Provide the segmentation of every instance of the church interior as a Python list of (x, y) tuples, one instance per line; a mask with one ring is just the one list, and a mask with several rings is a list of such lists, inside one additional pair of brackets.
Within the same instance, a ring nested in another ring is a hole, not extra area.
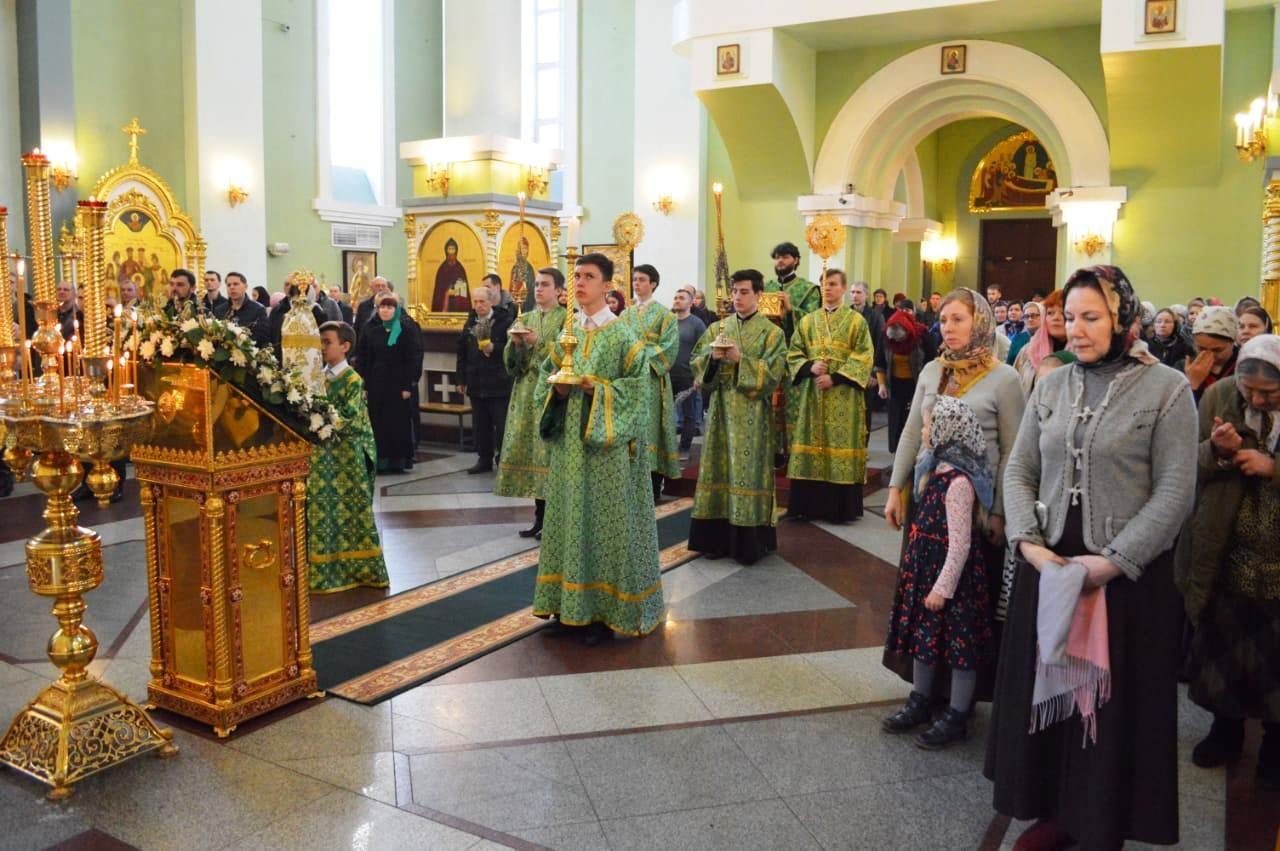
[[(531, 314), (545, 268), (569, 278), (564, 335), (575, 321), (575, 262), (607, 257), (605, 283), (631, 312), (651, 303), (631, 282), (648, 274), (663, 315), (683, 296), (715, 318), (734, 314), (739, 269), (772, 279), (782, 243), (798, 246), (798, 278), (821, 284), (831, 269), (896, 302), (994, 286), (1018, 306), (1060, 289), (1078, 268), (1118, 267), (1151, 309), (1249, 299), (1280, 315), (1280, 161), (1268, 147), (1280, 113), (1280, 6), (1269, 0), (134, 0), (0, 0), (0, 444), (9, 475), (0, 511), (0, 846), (17, 849), (216, 848), (1011, 848), (1034, 821), (995, 808), (985, 764), (992, 705), (980, 694), (964, 740), (943, 752), (881, 731), (911, 687), (882, 661), (906, 539), (885, 520), (898, 439), (879, 400), (869, 400), (858, 522), (777, 521), (776, 550), (746, 565), (689, 546), (712, 419), (700, 409), (654, 509), (662, 616), (649, 635), (582, 638), (531, 603), (543, 549), (565, 546), (542, 502), (494, 492), (508, 448), (484, 448), (489, 409), (460, 354), (468, 344), (492, 365), (485, 299)], [(347, 358), (365, 357), (365, 326), (392, 355), (402, 324), (421, 340), (404, 395), (411, 445), (372, 474), (364, 512), (386, 579), (317, 589), (314, 502), (329, 498), (338, 541), (355, 534), (350, 482), (315, 459), (348, 418), (326, 400), (320, 335), (332, 318), (357, 326)], [(1177, 693), (1175, 842), (1191, 849), (1280, 847), (1280, 790), (1259, 781), (1261, 725), (1248, 724), (1240, 759), (1205, 768), (1192, 755), (1216, 719), (1182, 685)], [(161, 312), (183, 272), (193, 305), (259, 299), (262, 333)], [(759, 310), (788, 334), (794, 306), (765, 287)], [(575, 539), (622, 539), (586, 506)], [(776, 515), (786, 510), (787, 471), (778, 468)], [(65, 306), (76, 324), (57, 336)]]

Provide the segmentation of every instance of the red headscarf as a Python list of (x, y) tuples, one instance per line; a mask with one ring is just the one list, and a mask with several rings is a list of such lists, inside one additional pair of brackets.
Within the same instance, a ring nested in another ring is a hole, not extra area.
[[(910, 311), (902, 310), (896, 310), (886, 323), (886, 341), (893, 352), (900, 355), (909, 355), (916, 349), (927, 329), (915, 320), (914, 314)], [(905, 337), (896, 340), (888, 334), (889, 328), (900, 327), (905, 333)]]

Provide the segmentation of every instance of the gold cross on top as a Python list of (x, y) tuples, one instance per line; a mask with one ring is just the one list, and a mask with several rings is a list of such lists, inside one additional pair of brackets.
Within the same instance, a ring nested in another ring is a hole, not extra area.
[(135, 115), (129, 124), (121, 128), (122, 132), (130, 136), (130, 163), (135, 165), (138, 161), (138, 137), (147, 133), (147, 130), (140, 125), (137, 117)]

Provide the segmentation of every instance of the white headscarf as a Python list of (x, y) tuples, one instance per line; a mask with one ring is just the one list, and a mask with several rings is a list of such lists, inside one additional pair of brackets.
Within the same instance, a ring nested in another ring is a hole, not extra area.
[[(1267, 363), (1280, 373), (1280, 336), (1272, 334), (1261, 334), (1247, 341), (1241, 349), (1236, 370), (1239, 371), (1239, 363), (1249, 360), (1259, 360)], [(1280, 415), (1271, 411), (1269, 434), (1262, 435), (1264, 424), (1268, 419), (1263, 412), (1252, 407), (1246, 400), (1245, 424), (1256, 433), (1268, 452), (1274, 453), (1280, 440)]]

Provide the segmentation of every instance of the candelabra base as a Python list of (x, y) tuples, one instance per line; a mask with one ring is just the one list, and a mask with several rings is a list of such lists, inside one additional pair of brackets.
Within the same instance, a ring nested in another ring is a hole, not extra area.
[(178, 748), (172, 741), (172, 732), (158, 727), (142, 708), (117, 691), (90, 676), (78, 682), (58, 680), (43, 691), (15, 717), (0, 745), (0, 762), (50, 786), (47, 796), (50, 800), (62, 800), (73, 794), (72, 784), (139, 755), (153, 751), (163, 759), (177, 754)]

